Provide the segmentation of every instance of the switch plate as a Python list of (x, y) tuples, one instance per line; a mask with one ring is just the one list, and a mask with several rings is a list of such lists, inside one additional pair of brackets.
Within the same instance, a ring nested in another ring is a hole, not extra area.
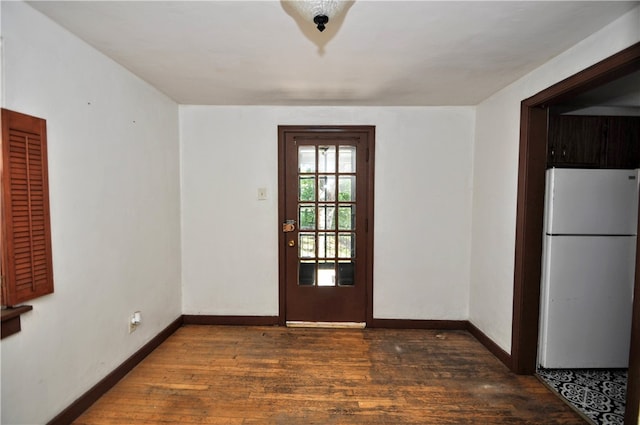
[(141, 312), (139, 311), (135, 311), (129, 318), (129, 333), (130, 333), (134, 332), (141, 323)]
[(258, 188), (257, 193), (258, 191), (258, 200), (266, 200), (267, 198), (267, 189), (264, 187), (260, 187), (262, 188)]

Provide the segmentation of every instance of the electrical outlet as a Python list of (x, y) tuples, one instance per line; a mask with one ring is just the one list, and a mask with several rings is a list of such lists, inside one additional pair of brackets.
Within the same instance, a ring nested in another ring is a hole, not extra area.
[(259, 187), (261, 188), (258, 188), (258, 200), (266, 200), (267, 198), (267, 188), (263, 187)]

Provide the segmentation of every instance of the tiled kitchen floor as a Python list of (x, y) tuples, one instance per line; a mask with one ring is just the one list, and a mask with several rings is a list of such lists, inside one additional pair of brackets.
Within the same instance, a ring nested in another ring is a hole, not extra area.
[(563, 397), (587, 418), (597, 425), (604, 425), (623, 424), (626, 394), (627, 369), (547, 369), (539, 368), (538, 375), (542, 381)]

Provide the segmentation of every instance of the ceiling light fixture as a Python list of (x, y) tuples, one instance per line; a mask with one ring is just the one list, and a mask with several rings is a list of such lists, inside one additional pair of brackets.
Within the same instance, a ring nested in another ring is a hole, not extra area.
[(293, 7), (301, 16), (310, 21), (312, 21), (317, 25), (317, 29), (321, 32), (324, 31), (326, 24), (337, 15), (343, 11), (347, 4), (347, 1), (335, 0), (293, 0), (289, 2)]

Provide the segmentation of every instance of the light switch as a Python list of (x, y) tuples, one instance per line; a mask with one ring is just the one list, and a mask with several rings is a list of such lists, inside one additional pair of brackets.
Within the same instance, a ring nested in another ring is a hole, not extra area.
[(258, 200), (266, 200), (267, 198), (267, 189), (263, 187), (259, 188), (258, 189)]

